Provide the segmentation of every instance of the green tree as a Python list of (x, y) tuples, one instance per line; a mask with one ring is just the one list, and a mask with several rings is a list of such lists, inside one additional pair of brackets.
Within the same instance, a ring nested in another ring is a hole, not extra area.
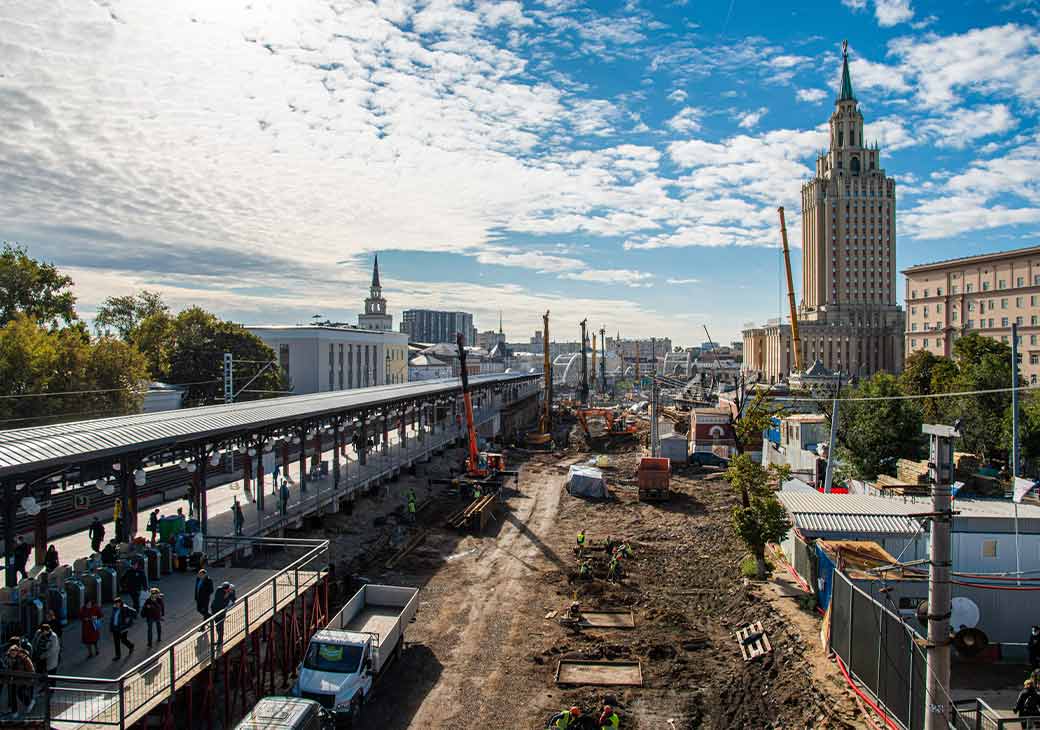
[(124, 343), (106, 338), (92, 343), (83, 327), (71, 327), (55, 330), (46, 329), (25, 314), (20, 314), (0, 329), (0, 393), (20, 397), (0, 399), (0, 415), (13, 427), (32, 425), (35, 421), (59, 417), (67, 420), (79, 417), (123, 414), (139, 411), (147, 372), (143, 358), (136, 349)]
[[(175, 384), (184, 384), (187, 389), (186, 401), (193, 405), (211, 404), (223, 399), (223, 358), (226, 351), (242, 364), (236, 371), (236, 387), (240, 388), (267, 363), (276, 360), (276, 354), (261, 340), (240, 325), (222, 320), (197, 306), (181, 311), (166, 324), (161, 319), (162, 315), (154, 315), (141, 324), (141, 336), (137, 343), (142, 350), (149, 365), (163, 365), (162, 369), (152, 375)], [(265, 370), (248, 388), (253, 391), (282, 392), (290, 388), (284, 373), (276, 364)], [(236, 400), (252, 400), (265, 394), (244, 392)]]
[(141, 323), (151, 317), (168, 313), (169, 309), (158, 292), (143, 290), (136, 294), (106, 298), (98, 308), (94, 322), (95, 331), (99, 334), (110, 334), (114, 331), (119, 338), (126, 342), (133, 342), (136, 331)]
[(174, 335), (174, 318), (164, 311), (152, 315), (140, 322), (133, 331), (132, 342), (144, 357), (151, 377), (156, 380), (168, 379), (170, 370), (170, 357)]
[[(760, 449), (764, 432), (770, 428), (773, 416), (783, 416), (783, 410), (771, 402), (767, 390), (763, 389), (756, 389), (750, 403), (746, 402), (746, 395), (738, 399), (737, 408), (738, 412), (734, 426), (736, 437), (737, 451), (742, 454), (748, 446), (754, 445), (753, 450)], [(738, 393), (742, 388), (743, 382), (738, 388)]]
[[(905, 361), (904, 369), (899, 378), (899, 384), (903, 393), (910, 395), (929, 395), (935, 393), (948, 392), (957, 373), (957, 368), (951, 359), (937, 355), (927, 350), (917, 350), (910, 354)], [(935, 422), (939, 420), (942, 409), (941, 398), (922, 398), (916, 402), (922, 413), (923, 419), (928, 422)]]
[(767, 573), (767, 566), (765, 556), (765, 550), (768, 543), (781, 541), (786, 535), (791, 526), (785, 509), (772, 494), (757, 494), (752, 496), (748, 506), (734, 506), (732, 514), (737, 533), (754, 557), (756, 564), (756, 577), (760, 580), (765, 580)]
[(5, 243), (0, 254), (0, 326), (4, 326), (22, 313), (38, 324), (56, 328), (60, 323), (71, 324), (77, 317), (74, 307), (76, 297), (71, 293), (72, 279), (60, 273), (53, 264), (40, 262), (30, 257), (25, 248)]
[[(878, 373), (857, 386), (845, 392), (843, 398), (878, 398), (878, 400), (844, 400), (840, 403), (837, 433), (837, 457), (843, 464), (842, 473), (860, 479), (875, 479), (880, 473), (890, 472), (898, 458), (918, 458), (922, 443), (920, 409), (910, 400), (898, 400), (884, 399), (903, 394), (899, 380), (888, 373)], [(831, 409), (824, 409), (829, 422)]]
[(768, 495), (772, 493), (770, 484), (781, 484), (785, 480), (790, 478), (791, 471), (789, 466), (770, 465), (768, 468), (753, 459), (750, 454), (742, 453), (733, 457), (723, 476), (731, 486), (740, 493), (743, 508), (750, 506), (752, 497), (759, 497)]
[[(1040, 458), (1040, 393), (1033, 391), (1020, 392), (1019, 401), (1019, 427), (1020, 453), (1023, 463), (1036, 463)], [(1008, 445), (1009, 453), (1012, 440), (1012, 415), (1009, 407), (1004, 418), (1003, 441)], [(1035, 476), (1036, 472), (1034, 468), (1028, 475)], [(1024, 470), (1020, 473), (1027, 474)]]
[(956, 370), (947, 384), (935, 384), (946, 388), (946, 392), (965, 392), (985, 390), (1002, 390), (1002, 392), (943, 398), (940, 416), (943, 422), (952, 423), (958, 419), (962, 420), (960, 448), (978, 455), (985, 461), (1007, 458), (1010, 445), (1005, 426), (1011, 399), (1008, 389), (1011, 384), (1011, 349), (1009, 345), (974, 332), (957, 339), (953, 347)]

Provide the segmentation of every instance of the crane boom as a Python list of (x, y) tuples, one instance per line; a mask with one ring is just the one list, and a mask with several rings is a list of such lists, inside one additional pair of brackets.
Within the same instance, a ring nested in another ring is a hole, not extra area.
[(471, 396), (469, 390), (467, 363), (467, 356), (464, 344), (464, 337), (462, 333), (457, 333), (457, 344), (460, 360), (460, 371), (467, 429), (469, 458), (467, 464), (467, 473), (476, 474), (480, 469), (479, 453), (478, 452)]
[(778, 208), (784, 259), (786, 271), (789, 305), (790, 310), (795, 366), (796, 372), (803, 372), (802, 356), (793, 286), (793, 280), (784, 210), (783, 205)]

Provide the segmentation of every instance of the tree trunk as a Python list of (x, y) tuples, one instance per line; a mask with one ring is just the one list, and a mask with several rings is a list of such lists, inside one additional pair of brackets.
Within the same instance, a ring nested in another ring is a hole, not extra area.
[(765, 555), (764, 547), (757, 547), (753, 550), (756, 563), (756, 576), (757, 580), (766, 580), (768, 573)]

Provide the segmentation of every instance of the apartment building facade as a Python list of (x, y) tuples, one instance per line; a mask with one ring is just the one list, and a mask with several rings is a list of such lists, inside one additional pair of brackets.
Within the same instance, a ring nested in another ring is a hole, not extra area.
[(972, 331), (1011, 344), (1011, 324), (1018, 323), (1022, 378), (1035, 385), (1040, 379), (1040, 246), (916, 265), (904, 270), (906, 311), (905, 349), (908, 355), (917, 350), (927, 350), (937, 355), (952, 356), (954, 342), (959, 337)]

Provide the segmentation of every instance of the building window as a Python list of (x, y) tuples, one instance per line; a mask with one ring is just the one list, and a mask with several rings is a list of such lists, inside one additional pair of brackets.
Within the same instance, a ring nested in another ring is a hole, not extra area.
[(1024, 318), (1021, 316), (1017, 316), (1015, 319), (1016, 324), (1022, 327)]
[(966, 328), (970, 329), (974, 328), (975, 323), (973, 319), (968, 319), (966, 324)]
[(1007, 335), (1002, 335), (1001, 338), (1001, 342), (1005, 343), (1006, 345), (1009, 341), (1009, 339)]
[(340, 390), (344, 389), (344, 363), (345, 357), (344, 344), (339, 342), (338, 349), (338, 387)]
[(987, 324), (988, 328), (993, 328), (994, 326), (994, 319), (992, 318), (988, 318), (987, 320)]
[(1029, 357), (1029, 361), (1031, 365), (1036, 365), (1040, 364), (1040, 354), (1036, 353), (1031, 353)]
[(989, 289), (989, 282), (985, 280), (982, 284), (982, 290), (984, 291), (988, 291)]
[(967, 307), (969, 312), (970, 311), (975, 311), (976, 307), (975, 308), (975, 304), (973, 301), (969, 301)]
[(1023, 287), (1024, 285), (1024, 277), (1019, 276), (1021, 277), (1017, 277), (1016, 282), (1016, 287)]
[(1037, 373), (1032, 373), (1030, 376), (1030, 384), (1035, 386), (1038, 382), (1038, 378)]
[(929, 308), (927, 305), (923, 307), (923, 314), (925, 317), (929, 316)]
[(954, 295), (958, 293), (958, 286), (956, 285), (952, 285), (951, 288), (951, 294), (955, 294)]
[(915, 315), (917, 314), (917, 310), (916, 306), (912, 306), (911, 309), (911, 315)]
[(914, 322), (912, 323), (911, 324), (911, 331), (916, 332), (917, 330), (917, 324), (918, 323)]
[(1031, 334), (1030, 337), (1030, 344), (1032, 345), (1036, 345), (1037, 343), (1037, 335), (1035, 334)]
[(966, 293), (972, 293), (973, 291), (973, 284), (971, 283), (966, 283), (965, 288)]
[(998, 541), (995, 539), (987, 539), (982, 541), (982, 558), (998, 558)]
[(929, 291), (928, 289), (924, 289), (923, 292), (923, 297), (927, 298), (929, 295)]
[(1031, 325), (1035, 326), (1038, 325), (1038, 316), (1036, 315), (1032, 315), (1031, 318)]
[(1001, 327), (1008, 327), (1009, 325), (1009, 321), (1007, 317), (1002, 317), (1001, 320)]
[(923, 347), (927, 349), (929, 346), (929, 340), (928, 338), (924, 338), (922, 342), (923, 342)]
[(936, 296), (942, 296), (943, 291), (941, 287), (936, 289)]
[(1035, 286), (1040, 286), (1040, 275), (1034, 275), (1033, 280), (1034, 287)]
[(1006, 280), (1002, 279), (998, 279), (998, 289), (1002, 289), (1006, 288)]
[(915, 350), (917, 346), (917, 342), (916, 338), (912, 338), (914, 339), (911, 339), (911, 348)]
[(937, 314), (941, 314), (943, 310), (943, 307), (941, 303), (937, 303), (936, 306), (936, 312)]
[(1016, 307), (1020, 307), (1024, 306), (1024, 298), (1020, 296), (1015, 298), (1015, 305)]
[(1008, 299), (1006, 298), (1001, 298), (1000, 302), (1001, 308), (1002, 309), (1007, 309), (1008, 307)]

